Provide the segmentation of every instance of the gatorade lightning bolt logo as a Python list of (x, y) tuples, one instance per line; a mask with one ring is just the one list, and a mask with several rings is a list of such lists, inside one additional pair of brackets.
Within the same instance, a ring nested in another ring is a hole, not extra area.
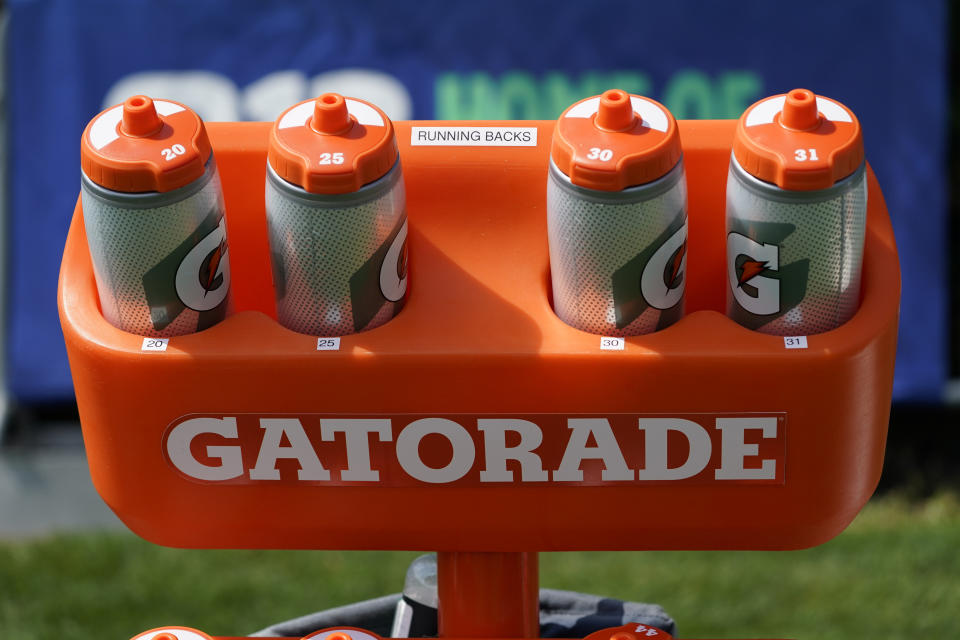
[(780, 251), (784, 242), (796, 229), (795, 225), (783, 223), (731, 220), (727, 241), (727, 267), (728, 281), (732, 294), (731, 315), (738, 323), (751, 329), (756, 329), (780, 317), (801, 303), (806, 295), (810, 259), (799, 260), (785, 265), (780, 265)]
[(397, 226), (378, 249), (350, 278), (350, 289), (354, 328), (358, 333), (375, 318), (384, 304), (394, 304), (393, 316), (403, 307), (407, 285), (407, 219), (404, 211)]
[(151, 320), (155, 330), (162, 331), (184, 311), (189, 308), (199, 313), (197, 331), (202, 330), (222, 320), (226, 312), (226, 300), (229, 290), (230, 272), (226, 239), (225, 220), (211, 211), (194, 232), (167, 256), (145, 274), (143, 278), (144, 291), (150, 308)]
[(751, 280), (755, 276), (760, 274), (767, 269), (768, 261), (760, 262), (753, 260), (747, 259), (742, 261), (741, 265), (738, 268), (738, 286), (742, 288), (743, 285)]
[(640, 253), (613, 274), (612, 283), (617, 329), (624, 329), (650, 308), (661, 311), (657, 326), (658, 330), (676, 322), (681, 317), (683, 309), (682, 303), (685, 285), (687, 225), (685, 211), (681, 209), (664, 232)]

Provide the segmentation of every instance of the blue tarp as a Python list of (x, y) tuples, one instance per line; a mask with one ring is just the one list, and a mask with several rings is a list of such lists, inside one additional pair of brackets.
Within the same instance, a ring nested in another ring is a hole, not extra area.
[(903, 266), (902, 322), (895, 385), (896, 399), (937, 400), (947, 373), (947, 205), (946, 200), (947, 24), (945, 3), (884, 0), (845, 3), (808, 1), (801, 10), (758, 0), (733, 3), (505, 2), (468, 3), (375, 1), (346, 3), (202, 1), (156, 3), (137, 0), (87, 2), (15, 0), (8, 4), (11, 19), (7, 47), (10, 136), (8, 380), (17, 399), (28, 402), (68, 400), (73, 394), (54, 298), (62, 246), (79, 186), (79, 135), (90, 116), (134, 91), (150, 91), (187, 102), (208, 119), (272, 119), (283, 106), (332, 88), (377, 100), (393, 118), (553, 118), (573, 100), (615, 86), (662, 100), (680, 118), (736, 118), (743, 108), (762, 96), (802, 86), (844, 102), (861, 117), (868, 156), (881, 182), (894, 223)]

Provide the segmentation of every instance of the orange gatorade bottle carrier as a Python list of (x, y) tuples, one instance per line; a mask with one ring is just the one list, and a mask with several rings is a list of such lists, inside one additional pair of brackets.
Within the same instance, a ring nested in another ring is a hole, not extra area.
[(86, 233), (95, 273), (101, 309), (108, 321), (118, 328), (144, 336), (167, 337), (200, 331), (224, 319), (229, 302), (230, 270), (221, 184), (204, 124), (194, 112), (180, 103), (135, 95), (122, 104), (109, 108), (90, 121), (81, 138), (81, 194), (85, 212)]
[(670, 111), (655, 101), (618, 90), (611, 90), (573, 105), (560, 116), (553, 137), (547, 195), (547, 212), (553, 304), (559, 318), (575, 328), (606, 336), (623, 336), (650, 333), (675, 323), (683, 315), (684, 273), (686, 265), (687, 216), (687, 192), (678, 126)]
[(801, 88), (765, 99), (749, 107), (737, 123), (727, 185), (727, 314), (744, 327), (771, 334), (792, 336), (820, 333), (836, 328), (853, 317), (859, 302), (868, 195), (861, 131), (856, 115), (839, 103)]
[(407, 285), (407, 225), (404, 188), (393, 125), (383, 112), (367, 102), (330, 93), (288, 108), (278, 119), (270, 132), (266, 189), (266, 210), (279, 322), (291, 330), (318, 336), (339, 336), (375, 328), (396, 315), (403, 306)]
[[(333, 190), (319, 191), (276, 123), (210, 123), (206, 129), (221, 172), (230, 234), (233, 309), (205, 332), (171, 337), (162, 350), (147, 348), (142, 337), (115, 328), (100, 311), (85, 227), (86, 202), (78, 203), (65, 249), (59, 291), (60, 311), (93, 481), (102, 497), (134, 532), (156, 543), (180, 547), (438, 550), (439, 637), (522, 638), (537, 635), (538, 551), (681, 549), (795, 549), (822, 543), (842, 531), (867, 501), (880, 476), (891, 395), (899, 297), (899, 269), (892, 231), (877, 180), (866, 166), (867, 207), (859, 307), (845, 323), (821, 334), (780, 336), (747, 329), (726, 315), (726, 189), (737, 121), (674, 121), (661, 106), (618, 92), (626, 107), (600, 108), (576, 120), (417, 122), (364, 122), (347, 97), (348, 131), (337, 97), (299, 106), (289, 135), (319, 144), (308, 173), (329, 174)], [(682, 314), (655, 331), (638, 335), (600, 335), (574, 327), (558, 317), (548, 225), (548, 188), (580, 206), (667, 179), (680, 167), (690, 190), (674, 199), (660, 248), (673, 238), (682, 202), (686, 241), (663, 256), (652, 283), (683, 291)], [(404, 174), (384, 195), (378, 249), (337, 272), (346, 289), (308, 315), (337, 318), (336, 335), (285, 327), (277, 289), (308, 281), (306, 261), (286, 264), (281, 278), (268, 275), (298, 225), (280, 228), (268, 210), (275, 206), (301, 210), (300, 224), (319, 233), (341, 233), (340, 222), (307, 222), (356, 205), (318, 199), (351, 198), (391, 178), (390, 146), (396, 143)], [(414, 285), (394, 302), (386, 294), (373, 320), (357, 328), (351, 283), (380, 286), (392, 267), (398, 292), (405, 248)], [(511, 144), (431, 145), (433, 128), (484, 142), (489, 132), (511, 130)], [(615, 170), (622, 138), (657, 140), (656, 163), (638, 156)], [(344, 141), (393, 140), (377, 170), (360, 169), (362, 154)], [(611, 630), (593, 640), (638, 640), (653, 636), (636, 628)], [(402, 312), (372, 329), (403, 302)], [(414, 129), (428, 132), (411, 144)]]

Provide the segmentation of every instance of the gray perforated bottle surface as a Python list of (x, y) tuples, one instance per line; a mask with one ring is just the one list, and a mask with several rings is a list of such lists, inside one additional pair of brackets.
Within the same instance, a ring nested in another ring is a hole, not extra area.
[(850, 319), (858, 309), (866, 219), (867, 187), (863, 168), (827, 192), (783, 192), (748, 175), (732, 160), (727, 186), (727, 314), (748, 328), (775, 335), (810, 335), (834, 329)]
[(547, 187), (548, 234), (554, 310), (563, 321), (576, 328), (599, 335), (624, 336), (649, 333), (674, 323), (682, 316), (685, 267), (687, 190), (681, 163), (657, 183), (616, 193), (590, 192), (571, 186), (569, 179), (552, 166)]
[(230, 276), (222, 191), (215, 164), (211, 161), (204, 176), (195, 183), (166, 194), (125, 194), (107, 191), (83, 178), (81, 192), (84, 220), (103, 315), (113, 326), (138, 335), (167, 337), (193, 333), (218, 322), (225, 316), (229, 295)]
[(278, 188), (279, 179), (269, 167), (266, 189), (266, 209), (276, 294), (278, 319), (282, 325), (294, 331), (317, 336), (340, 336), (374, 328), (390, 320), (401, 308), (406, 289), (406, 224), (404, 184), (399, 163), (381, 181), (393, 182), (389, 188), (379, 188), (375, 182), (363, 189), (371, 189), (372, 198), (364, 200), (361, 194), (347, 194), (345, 206), (335, 206), (337, 195), (316, 199), (305, 192), (298, 196), (290, 195), (297, 188), (288, 184)]

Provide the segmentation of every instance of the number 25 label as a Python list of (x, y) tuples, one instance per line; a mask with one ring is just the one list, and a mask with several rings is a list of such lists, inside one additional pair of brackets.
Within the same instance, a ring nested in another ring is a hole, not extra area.
[(320, 154), (319, 165), (328, 165), (332, 164), (339, 165), (344, 163), (344, 154), (341, 152), (325, 152)]

